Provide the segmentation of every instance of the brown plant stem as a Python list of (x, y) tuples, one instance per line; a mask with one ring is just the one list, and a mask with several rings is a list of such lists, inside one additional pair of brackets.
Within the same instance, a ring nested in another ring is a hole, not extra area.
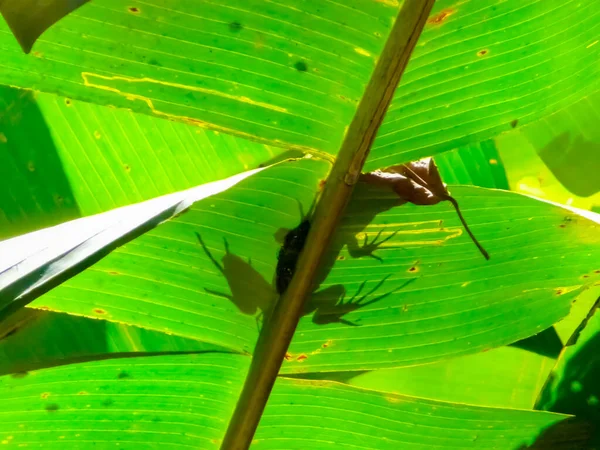
[(317, 270), (358, 179), (374, 139), (419, 36), (424, 26), (435, 0), (405, 0), (396, 20), (342, 144), (340, 151), (327, 180), (323, 194), (317, 206), (305, 247), (300, 256), (295, 273), (287, 290), (276, 305), (270, 318), (262, 329), (242, 392), (222, 444), (221, 450), (247, 450), (250, 445), (285, 355), (302, 313), (304, 304), (312, 289)]

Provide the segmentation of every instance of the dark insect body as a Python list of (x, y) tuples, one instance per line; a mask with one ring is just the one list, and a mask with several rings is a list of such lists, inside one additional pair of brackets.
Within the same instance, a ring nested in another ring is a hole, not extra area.
[(298, 258), (305, 244), (310, 228), (310, 220), (304, 220), (295, 228), (286, 234), (283, 245), (279, 251), (278, 256), (278, 261), (276, 269), (276, 286), (277, 292), (281, 295), (287, 290), (295, 271)]

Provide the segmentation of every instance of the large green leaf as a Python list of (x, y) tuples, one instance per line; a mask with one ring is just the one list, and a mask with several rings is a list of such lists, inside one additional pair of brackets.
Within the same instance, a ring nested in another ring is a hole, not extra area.
[(109, 104), (188, 123), (260, 139), (274, 144), (312, 148), (330, 152), (337, 152), (345, 127), (349, 123), (399, 8), (396, 2), (299, 3), (295, 1), (277, 3), (261, 0), (227, 2), (177, 0), (132, 1), (125, 4), (119, 0), (97, 0), (87, 4), (58, 23), (37, 42), (34, 58), (23, 56), (5, 26), (0, 31), (0, 47), (3, 53), (3, 69), (0, 73), (0, 82), (64, 95), (101, 104)]
[(354, 388), (331, 382), (280, 379), (274, 389), (256, 434), (252, 449), (337, 449), (342, 448), (388, 450), (405, 449), (409, 450), (440, 449), (490, 449), (517, 450), (533, 442), (544, 429), (564, 426), (568, 429), (567, 423), (561, 423), (567, 416), (527, 411), (480, 408), (472, 406), (431, 401), (417, 398)]
[(3, 406), (0, 424), (0, 436), (5, 443), (15, 446), (55, 448), (113, 448), (120, 445), (124, 448), (146, 448), (169, 449), (192, 448), (216, 448), (223, 435), (239, 394), (250, 358), (239, 355), (206, 353), (201, 355), (169, 356), (124, 359), (84, 363), (31, 372), (25, 375), (0, 377), (0, 400)]
[[(600, 266), (600, 258), (593, 251), (600, 243), (596, 224), (561, 208), (520, 195), (476, 188), (452, 188), (471, 227), (493, 257), (486, 263), (466, 235), (449, 203), (426, 208), (400, 204), (391, 193), (360, 185), (356, 193), (328, 258), (335, 263), (309, 303), (309, 313), (299, 324), (283, 373), (358, 370), (422, 364), (504, 345), (541, 331), (568, 314), (571, 302), (583, 288), (598, 278), (593, 272)], [(35, 301), (31, 306), (120, 322), (192, 338), (238, 351), (251, 351), (259, 329), (256, 315), (268, 310), (275, 297), (273, 282), (280, 228), (293, 228), (301, 219), (298, 201), (306, 212), (329, 165), (320, 161), (302, 160), (268, 168), (226, 192), (197, 203), (189, 212), (130, 242), (92, 267)], [(361, 246), (366, 235), (370, 243), (382, 231), (381, 238), (394, 236), (373, 254), (383, 261), (367, 257)]]
[(597, 44), (600, 25), (600, 8), (595, 0), (562, 2), (541, 1), (524, 3), (520, 0), (457, 3), (453, 0), (438, 0), (429, 22), (422, 35), (380, 130), (365, 168), (371, 170), (485, 140), (513, 128), (533, 121), (576, 102), (599, 88), (600, 48)]
[[(329, 255), (331, 270), (309, 305), (314, 313), (301, 320), (282, 369), (283, 373), (359, 370), (416, 365), (476, 352), (513, 342), (540, 332), (568, 314), (571, 303), (582, 290), (598, 279), (594, 271), (600, 269), (600, 225), (576, 215), (570, 211), (514, 193), (470, 187), (450, 187), (461, 206), (466, 220), (491, 256), (486, 262), (463, 230), (452, 207), (446, 203), (425, 207), (406, 204), (398, 207), (393, 193), (359, 185)], [(368, 256), (369, 249), (382, 261)], [(371, 245), (374, 240), (382, 245)]]
[(276, 165), (244, 180), (235, 188), (197, 203), (185, 213), (118, 249), (92, 267), (36, 300), (33, 307), (105, 319), (192, 338), (238, 351), (250, 352), (258, 335), (260, 318), (255, 315), (266, 312), (277, 297), (272, 284), (282, 229), (295, 227), (309, 210), (320, 184), (330, 168), (327, 162), (305, 159)]
[(35, 95), (28, 91), (0, 86), (0, 177), (11, 180), (9, 188), (0, 190), (0, 239), (52, 225), (80, 216), (95, 214), (227, 177), (258, 166), (279, 155), (281, 150), (180, 123), (167, 121), (120, 109), (104, 107), (41, 93)]
[[(51, 448), (79, 447), (112, 448), (117, 444), (126, 448), (218, 448), (247, 370), (249, 358), (239, 355), (208, 353), (202, 355), (158, 356), (82, 363), (0, 378), (0, 399), (4, 406), (0, 423), (0, 436), (5, 444)], [(280, 379), (269, 402), (252, 448), (320, 449), (346, 447), (380, 449), (445, 447), (513, 449), (532, 442), (546, 427), (561, 426), (566, 416), (547, 413), (492, 409), (423, 400), (399, 395), (378, 393), (344, 386), (336, 383)]]
[[(156, 0), (123, 4), (116, 0), (94, 0), (58, 23), (36, 44), (35, 59), (21, 54), (8, 30), (0, 31), (0, 45), (5, 59), (0, 82), (56, 93), (101, 104), (109, 104), (265, 141), (285, 147), (297, 147), (336, 153), (384, 43), (401, 2), (310, 3), (288, 0), (284, 3), (257, 0), (229, 3)], [(594, 46), (599, 14), (594, 1), (561, 3), (537, 2), (524, 6), (517, 0), (488, 4), (469, 2), (457, 6), (450, 0), (440, 0), (436, 6), (386, 118), (367, 166), (369, 170), (484, 140), (510, 129), (515, 120), (523, 124), (574, 103), (597, 86), (599, 46)]]

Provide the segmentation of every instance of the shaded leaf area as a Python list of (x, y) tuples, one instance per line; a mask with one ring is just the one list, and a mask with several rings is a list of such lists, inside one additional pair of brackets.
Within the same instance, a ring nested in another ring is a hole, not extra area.
[(556, 324), (554, 326), (563, 344), (566, 345), (580, 326), (596, 301), (600, 296), (600, 283), (595, 283), (592, 287), (580, 294), (572, 307), (571, 312), (567, 317)]
[[(556, 358), (541, 355), (527, 349), (505, 346), (485, 352), (455, 358), (437, 363), (403, 368), (378, 370), (358, 375), (348, 381), (352, 386), (437, 400), (493, 407), (528, 409), (532, 408), (546, 378), (555, 364)], [(558, 351), (562, 350), (559, 343)]]
[(432, 401), (411, 397), (354, 388), (333, 382), (321, 381), (292, 380), (283, 378), (278, 380), (271, 395), (255, 437), (253, 449), (304, 449), (311, 448), (328, 449), (347, 448), (370, 449), (419, 449), (442, 448), (515, 449), (533, 442), (544, 429), (560, 423), (567, 416), (536, 412), (485, 408)]
[(0, 239), (63, 222), (76, 217), (91, 215), (220, 179), (257, 167), (282, 154), (283, 150), (184, 124), (159, 119), (125, 110), (104, 107), (39, 92), (34, 98), (32, 92), (0, 86), (0, 175), (11, 180), (10, 187), (0, 192)]
[(446, 184), (465, 185), (473, 185), (486, 188), (509, 189), (508, 179), (503, 162), (493, 140), (487, 140), (449, 151), (441, 153), (434, 158), (442, 178)]
[(22, 373), (47, 367), (99, 359), (138, 356), (148, 353), (152, 354), (161, 353), (225, 351), (227, 350), (195, 340), (102, 320), (98, 320), (47, 311), (24, 308), (14, 316), (21, 316), (25, 313), (30, 319), (15, 323), (9, 328), (2, 327), (3, 334), (0, 340), (0, 374)]
[(0, 436), (14, 446), (42, 446), (46, 448), (113, 448), (118, 444), (125, 448), (216, 448), (224, 433), (238, 397), (249, 363), (249, 358), (238, 355), (209, 353), (200, 355), (161, 356), (113, 360), (77, 364), (31, 372), (25, 375), (0, 377), (0, 396), (3, 406)]
[(37, 0), (0, 0), (0, 12), (4, 18), (17, 39), (23, 50), (28, 53), (36, 40), (44, 31), (56, 22), (89, 0), (52, 0), (41, 3)]
[(248, 178), (229, 190), (194, 204), (188, 211), (119, 248), (93, 266), (33, 302), (31, 307), (65, 312), (123, 323), (191, 338), (240, 352), (250, 352), (253, 348), (264, 315), (277, 298), (273, 280), (281, 230), (296, 227), (314, 200), (317, 192), (330, 167), (327, 162), (305, 159), (276, 165)]
[(94, 0), (55, 25), (37, 44), (31, 58), (22, 54), (6, 26), (0, 25), (0, 48), (3, 54), (3, 69), (0, 73), (0, 82), (63, 95), (95, 103), (126, 108), (160, 117), (258, 139), (281, 146), (309, 148), (336, 153), (346, 127), (352, 118), (400, 6), (397, 2), (365, 2), (358, 0), (342, 2), (273, 2), (266, 0), (237, 0), (224, 3), (210, 0), (177, 2), (177, 7), (163, 0), (138, 1)]
[[(597, 349), (600, 344), (600, 317), (597, 311), (591, 310), (596, 313), (591, 317), (573, 345), (567, 347), (559, 360), (538, 400), (536, 407), (543, 410), (573, 414), (592, 423), (598, 429), (600, 425), (600, 387), (598, 383), (600, 376), (600, 356)], [(596, 436), (595, 445), (600, 447), (600, 436)]]
[(551, 115), (540, 121), (535, 122), (498, 139), (504, 154), (511, 155), (517, 167), (517, 155), (513, 156), (519, 149), (514, 146), (524, 147), (521, 158), (526, 157), (528, 163), (515, 168), (515, 177), (522, 190), (531, 192), (542, 191), (541, 196), (547, 196), (556, 201), (569, 202), (578, 207), (589, 209), (594, 205), (600, 205), (600, 182), (597, 175), (600, 169), (600, 91), (596, 91), (578, 102)]
[(541, 1), (524, 4), (520, 1), (489, 2), (442, 0), (436, 2), (428, 23), (422, 34), (379, 132), (365, 167), (367, 171), (420, 158), (492, 138), (500, 133), (536, 120), (578, 101), (598, 88), (600, 47), (596, 43), (600, 26), (600, 12), (595, 1), (554, 3)]
[(568, 314), (571, 303), (584, 288), (599, 279), (600, 266), (598, 225), (565, 209), (513, 193), (472, 187), (449, 187), (475, 235), (490, 254), (490, 261), (485, 261), (464, 231), (452, 207), (446, 202), (431, 206), (399, 205), (394, 193), (359, 183), (328, 256), (327, 270), (321, 273), (320, 287), (309, 302), (310, 315), (301, 320), (282, 369), (283, 373), (295, 373), (362, 370), (410, 366), (478, 352), (511, 343), (538, 333)]
[(32, 92), (0, 86), (0, 177), (4, 180), (10, 180), (0, 191), (0, 239), (76, 218), (81, 214), (66, 172), (57, 150), (56, 144), (42, 112)]

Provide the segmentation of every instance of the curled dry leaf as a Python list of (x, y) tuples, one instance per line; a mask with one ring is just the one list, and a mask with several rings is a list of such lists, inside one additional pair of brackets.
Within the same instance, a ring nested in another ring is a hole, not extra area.
[(418, 205), (433, 205), (443, 201), (449, 201), (454, 207), (466, 231), (484, 257), (489, 260), (490, 256), (477, 240), (469, 228), (460, 210), (458, 203), (450, 194), (442, 180), (433, 158), (428, 157), (411, 163), (393, 166), (382, 170), (378, 170), (362, 175), (361, 180), (368, 183), (392, 189), (402, 200)]

